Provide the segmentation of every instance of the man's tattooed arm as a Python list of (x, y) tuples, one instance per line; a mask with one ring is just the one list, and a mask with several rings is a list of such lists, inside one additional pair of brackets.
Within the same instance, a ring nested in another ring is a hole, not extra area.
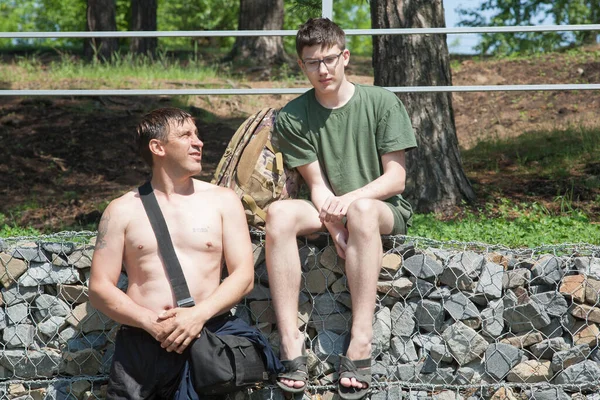
[(98, 226), (98, 236), (97, 234), (95, 249), (104, 249), (107, 245), (105, 238), (108, 228), (108, 223), (110, 219), (110, 215), (108, 211), (105, 211), (102, 216)]

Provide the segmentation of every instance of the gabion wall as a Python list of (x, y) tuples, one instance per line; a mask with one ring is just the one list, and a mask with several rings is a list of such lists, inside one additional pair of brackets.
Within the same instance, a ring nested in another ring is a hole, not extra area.
[[(600, 316), (600, 247), (586, 244), (517, 249), (471, 243), (440, 242), (411, 237), (386, 237), (384, 258), (379, 282), (372, 355), (373, 389), (369, 397), (373, 399), (600, 399), (600, 355), (598, 351)], [(64, 233), (48, 236), (0, 239), (1, 285), (0, 332), (2, 338), (0, 360), (0, 399), (86, 399), (103, 398), (118, 325), (89, 305), (87, 287), (95, 238), (92, 232)], [(338, 354), (343, 353), (351, 321), (351, 303), (342, 262), (327, 234), (314, 241), (300, 240), (303, 281), (299, 301), (298, 325), (305, 334), (312, 380), (307, 395), (331, 398), (335, 388)], [(256, 275), (255, 288), (233, 312), (260, 328), (277, 350), (279, 344), (264, 257), (264, 238), (260, 232), (253, 232), (254, 260)], [(234, 398), (282, 398), (281, 392), (273, 386), (259, 390), (236, 394)], [(123, 273), (118, 286), (124, 291), (127, 286), (127, 278)]]

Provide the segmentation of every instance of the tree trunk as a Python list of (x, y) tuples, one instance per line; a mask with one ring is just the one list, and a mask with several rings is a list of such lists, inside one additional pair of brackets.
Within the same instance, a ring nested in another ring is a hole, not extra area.
[[(115, 0), (87, 0), (87, 31), (116, 31), (115, 4)], [(114, 54), (118, 49), (118, 38), (90, 38), (84, 42), (84, 56), (89, 60), (96, 58), (103, 61), (110, 60)]]
[[(475, 200), (475, 194), (462, 168), (452, 106), (451, 93), (407, 93), (399, 95), (411, 118), (416, 135), (418, 148), (407, 153), (407, 185), (405, 193), (406, 197), (419, 212), (443, 212), (465, 200), (469, 202)], [(433, 35), (379, 35), (373, 37), (373, 59), (375, 86), (441, 86), (452, 85), (446, 35), (435, 34)], [(371, 0), (372, 28), (412, 28), (445, 27), (444, 13), (442, 0)]]
[[(264, 36), (262, 37), (237, 37), (234, 45), (228, 57), (229, 60), (239, 59), (246, 60), (251, 64), (267, 67), (274, 64), (282, 64), (290, 61), (283, 47), (283, 40), (281, 36)], [(240, 0), (239, 23), (238, 30), (283, 30), (284, 4), (283, 0)]]
[[(157, 31), (157, 0), (131, 0), (131, 31)], [(130, 44), (130, 50), (133, 54), (154, 56), (157, 46), (157, 37), (148, 37), (146, 38), (132, 38)]]

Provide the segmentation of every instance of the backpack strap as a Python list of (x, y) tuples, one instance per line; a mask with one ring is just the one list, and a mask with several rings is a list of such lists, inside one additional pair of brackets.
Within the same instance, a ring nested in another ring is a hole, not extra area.
[(150, 182), (149, 181), (138, 188), (141, 200), (149, 219), (156, 237), (160, 253), (163, 259), (173, 292), (174, 292), (178, 307), (191, 307), (196, 304), (190, 294), (188, 286), (180, 264), (174, 249), (167, 225), (157, 200)]

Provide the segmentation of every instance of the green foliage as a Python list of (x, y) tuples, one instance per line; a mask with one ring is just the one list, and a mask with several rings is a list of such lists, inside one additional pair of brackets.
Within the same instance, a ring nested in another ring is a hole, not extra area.
[[(600, 0), (485, 0), (476, 8), (458, 8), (463, 20), (458, 25), (465, 26), (519, 26), (549, 24), (563, 25), (568, 24), (596, 24), (600, 22)], [(507, 55), (514, 54), (530, 54), (558, 49), (568, 45), (579, 45), (587, 43), (595, 43), (597, 32), (565, 32), (532, 32), (510, 33), (483, 33), (481, 43), (475, 48), (483, 54)]]
[[(166, 31), (173, 30), (237, 30), (238, 22), (239, 0), (220, 0), (217, 7), (214, 1), (195, 1), (167, 0), (159, 0), (157, 21), (158, 29)], [(185, 47), (190, 48), (196, 45), (203, 46), (209, 45), (218, 47), (229, 46), (233, 44), (235, 38), (160, 38), (159, 43), (165, 46)]]
[[(371, 29), (370, 8), (368, 0), (337, 0), (333, 2), (333, 21), (343, 29)], [(295, 30), (310, 18), (320, 17), (322, 12), (322, 4), (321, 0), (293, 0), (285, 2), (285, 12), (284, 29)], [(371, 55), (372, 51), (372, 36), (354, 35), (352, 36), (347, 36), (347, 45), (351, 52), (360, 55)], [(288, 52), (295, 54), (295, 41), (294, 37), (284, 37), (284, 43)]]
[[(504, 245), (510, 247), (533, 247), (545, 244), (574, 243), (600, 243), (600, 230), (597, 225), (591, 223), (587, 215), (580, 211), (573, 210), (557, 215), (553, 215), (544, 207), (538, 203), (515, 205), (506, 200), (502, 200), (500, 206), (489, 204), (486, 210), (468, 211), (464, 216), (448, 221), (442, 221), (433, 214), (415, 215), (413, 226), (409, 230), (409, 235), (425, 237), (438, 240), (452, 240)], [(499, 209), (492, 213), (495, 208)]]

